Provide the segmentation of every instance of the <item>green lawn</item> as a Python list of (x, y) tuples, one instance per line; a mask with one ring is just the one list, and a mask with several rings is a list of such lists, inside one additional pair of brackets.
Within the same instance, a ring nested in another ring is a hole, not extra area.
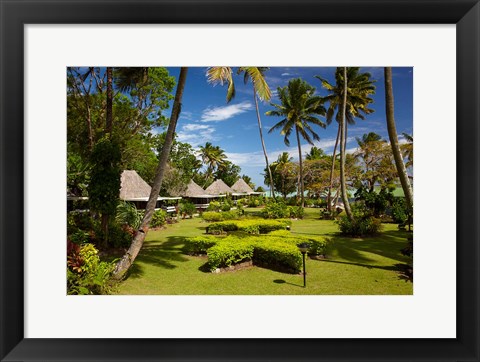
[[(371, 294), (394, 295), (414, 293), (412, 283), (403, 279), (398, 271), (398, 265), (407, 263), (409, 259), (401, 255), (400, 250), (406, 246), (407, 232), (398, 230), (396, 225), (385, 223), (383, 231), (379, 236), (360, 239), (342, 237), (337, 234), (337, 225), (332, 221), (318, 220), (319, 209), (307, 209), (307, 214), (305, 219), (292, 222), (292, 234), (326, 235), (332, 238), (332, 243), (328, 249), (326, 260), (307, 259), (307, 288), (303, 288), (303, 276), (281, 273), (257, 267), (241, 270), (216, 274), (202, 271), (202, 267), (207, 261), (206, 257), (196, 257), (183, 254), (184, 237), (199, 235), (205, 232), (206, 223), (199, 218), (183, 220), (176, 224), (170, 225), (165, 230), (149, 232), (145, 243), (131, 270), (129, 277), (118, 286), (118, 294), (197, 295), (205, 294), (214, 295), (292, 295), (297, 294), (354, 295)], [(247, 209), (247, 213), (255, 213), (256, 209)]]

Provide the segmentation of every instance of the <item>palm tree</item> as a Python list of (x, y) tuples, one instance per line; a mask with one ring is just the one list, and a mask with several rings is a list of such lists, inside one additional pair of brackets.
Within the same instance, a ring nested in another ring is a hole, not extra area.
[(326, 156), (323, 150), (322, 149), (315, 146), (313, 146), (310, 150), (310, 152), (306, 154), (306, 160), (318, 160)]
[(345, 158), (346, 136), (346, 131), (345, 122), (346, 118), (347, 98), (348, 91), (347, 86), (348, 82), (347, 73), (347, 67), (344, 67), (343, 80), (344, 88), (343, 93), (342, 110), (341, 115), (339, 120), (340, 136), (340, 182), (342, 199), (344, 204), (346, 214), (350, 221), (353, 221), (353, 216), (348, 199), (346, 187), (345, 168)]
[(391, 146), (397, 170), (409, 209), (412, 210), (413, 206), (413, 194), (401, 153), (399, 147), (394, 116), (394, 101), (392, 79), (392, 71), (391, 67), (384, 67), (385, 85), (385, 92), (386, 114), (387, 127)]
[[(347, 136), (347, 124), (351, 125), (355, 124), (355, 117), (364, 120), (366, 115), (375, 111), (367, 107), (374, 101), (369, 96), (375, 92), (375, 87), (369, 73), (360, 73), (358, 67), (347, 67), (347, 73), (348, 80), (345, 119), (346, 117), (345, 130), (345, 141)], [(343, 68), (340, 67), (336, 69), (335, 75), (336, 85), (331, 85), (326, 79), (316, 76), (321, 81), (322, 85), (329, 93), (324, 100), (329, 102), (326, 119), (328, 125), (330, 125), (334, 116), (338, 124), (342, 114), (341, 109), (343, 100), (344, 86), (344, 81)], [(339, 125), (333, 153), (329, 188), (327, 196), (327, 209), (331, 212), (331, 193), (333, 186), (333, 176), (335, 168), (336, 157), (336, 153), (340, 136), (340, 127)]]
[(313, 145), (313, 140), (320, 140), (318, 134), (313, 130), (312, 125), (316, 125), (325, 128), (326, 124), (316, 117), (319, 115), (323, 116), (327, 113), (323, 105), (323, 101), (321, 97), (315, 95), (315, 88), (310, 85), (304, 80), (298, 78), (289, 81), (288, 85), (282, 88), (278, 88), (278, 93), (281, 104), (270, 104), (276, 109), (265, 113), (269, 116), (279, 116), (285, 118), (273, 126), (269, 131), (269, 133), (280, 128), (282, 136), (284, 134), (284, 142), (288, 147), (290, 144), (289, 138), (293, 130), (295, 130), (297, 141), (299, 157), (299, 171), (301, 202), (301, 206), (304, 207), (304, 186), (302, 156), (300, 134), (308, 143)]
[[(272, 176), (272, 172), (269, 165), (268, 156), (263, 136), (262, 125), (259, 111), (258, 98), (262, 101), (270, 101), (271, 97), (271, 92), (263, 73), (269, 68), (265, 67), (239, 67), (237, 73), (238, 74), (244, 73), (244, 81), (246, 85), (250, 79), (253, 85), (253, 93), (256, 109), (257, 119), (259, 130), (260, 138), (265, 159), (266, 167), (268, 172), (271, 192), (271, 196), (275, 199), (273, 178)], [(210, 67), (207, 71), (208, 82), (215, 84), (228, 84), (227, 95), (227, 103), (233, 99), (235, 95), (235, 88), (232, 74), (233, 74), (231, 67)]]
[(187, 67), (181, 67), (177, 88), (172, 108), (172, 112), (166, 134), (164, 146), (161, 151), (157, 168), (149, 199), (146, 206), (145, 213), (140, 226), (129, 248), (121, 260), (117, 263), (112, 277), (118, 280), (123, 278), (140, 251), (143, 245), (153, 215), (167, 165), (168, 160), (174, 137), (176, 126), (181, 110), (181, 105), (188, 69)]
[(213, 146), (210, 142), (206, 142), (205, 146), (199, 146), (199, 154), (202, 160), (207, 166), (205, 186), (211, 178), (213, 174), (215, 169), (222, 168), (226, 163), (227, 156), (226, 156), (224, 151), (218, 146)]

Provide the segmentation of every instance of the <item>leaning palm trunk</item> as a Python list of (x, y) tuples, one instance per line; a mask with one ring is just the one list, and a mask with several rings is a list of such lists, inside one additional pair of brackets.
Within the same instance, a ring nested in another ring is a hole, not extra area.
[(296, 125), (295, 127), (298, 145), (299, 157), (299, 175), (300, 183), (299, 181), (300, 186), (301, 202), (301, 206), (303, 209), (304, 205), (304, 187), (303, 172), (303, 168), (302, 155), (300, 139), (298, 129)]
[(259, 111), (257, 96), (257, 94), (255, 88), (254, 89), (254, 96), (258, 123), (261, 142), (264, 155), (270, 183), (270, 192), (271, 196), (276, 202), (276, 196), (275, 198), (273, 179), (270, 167), (269, 168), (268, 156), (267, 154), (263, 136), (262, 127)]
[(333, 176), (335, 168), (335, 164), (336, 152), (339, 140), (340, 134), (340, 125), (338, 128), (336, 140), (333, 152), (332, 160), (332, 164), (330, 174), (329, 185), (327, 197), (327, 208), (328, 212), (332, 212), (331, 205), (331, 193), (333, 186)]
[(173, 141), (176, 125), (181, 109), (181, 104), (188, 68), (183, 66), (180, 72), (178, 84), (174, 101), (169, 125), (167, 131), (165, 142), (162, 149), (159, 160), (154, 181), (146, 208), (144, 217), (133, 241), (127, 252), (117, 264), (113, 273), (113, 277), (118, 280), (122, 279), (133, 263), (141, 249), (147, 233), (149, 225), (153, 215), (163, 179), (169, 155)]
[(342, 114), (340, 118), (340, 180), (341, 188), (342, 200), (344, 204), (346, 214), (350, 221), (354, 220), (353, 216), (348, 199), (346, 187), (345, 172), (345, 159), (346, 137), (346, 114), (347, 92), (347, 69), (348, 68), (344, 67), (344, 90), (342, 106)]
[(409, 209), (412, 210), (413, 206), (413, 192), (408, 177), (405, 165), (399, 148), (398, 139), (394, 117), (394, 101), (392, 79), (392, 72), (391, 67), (384, 67), (385, 83), (386, 116), (388, 133), (397, 171), (405, 196)]

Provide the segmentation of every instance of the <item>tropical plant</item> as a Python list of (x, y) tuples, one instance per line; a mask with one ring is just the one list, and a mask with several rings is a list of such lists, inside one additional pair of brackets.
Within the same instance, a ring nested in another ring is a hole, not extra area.
[[(345, 69), (338, 67), (335, 73), (335, 85), (330, 84), (325, 78), (316, 76), (321, 82), (323, 87), (330, 93), (323, 99), (330, 104), (327, 109), (326, 120), (327, 124), (330, 125), (334, 117), (339, 125), (333, 153), (330, 177), (330, 183), (327, 196), (327, 210), (331, 212), (331, 198), (333, 186), (333, 177), (335, 168), (336, 156), (336, 152), (340, 136), (340, 119), (343, 117), (342, 106), (344, 98), (344, 91), (346, 91), (346, 106), (344, 118), (346, 119), (345, 130), (345, 141), (347, 136), (347, 130), (346, 128), (348, 124), (353, 125), (356, 118), (364, 120), (366, 115), (370, 114), (375, 111), (367, 107), (374, 101), (370, 96), (375, 93), (375, 87), (369, 73), (360, 73), (360, 68), (356, 67), (350, 67), (346, 68), (347, 76), (343, 75)], [(343, 80), (348, 77), (348, 83), (346, 88)]]
[(147, 233), (149, 225), (153, 215), (160, 190), (173, 141), (177, 122), (181, 111), (181, 103), (188, 70), (188, 67), (182, 67), (180, 71), (177, 88), (172, 108), (172, 111), (166, 134), (164, 146), (160, 154), (154, 180), (148, 202), (145, 210), (145, 214), (139, 229), (126, 253), (117, 264), (113, 273), (113, 277), (118, 280), (123, 278), (125, 274), (133, 263), (141, 249)]
[(394, 100), (392, 78), (392, 71), (391, 67), (384, 67), (385, 85), (386, 120), (388, 132), (393, 155), (396, 167), (409, 209), (413, 209), (413, 192), (408, 177), (405, 165), (399, 147), (394, 116)]
[[(271, 98), (271, 91), (265, 79), (264, 72), (269, 69), (266, 67), (239, 67), (237, 73), (238, 74), (244, 73), (244, 81), (246, 85), (250, 79), (253, 85), (253, 95), (255, 103), (260, 138), (265, 159), (267, 173), (269, 178), (271, 196), (275, 198), (273, 178), (269, 163), (268, 156), (263, 136), (262, 125), (259, 111), (258, 100), (269, 102)], [(228, 85), (227, 94), (227, 103), (231, 101), (235, 96), (235, 87), (232, 74), (233, 74), (232, 67), (212, 67), (207, 70), (208, 82), (215, 84), (219, 83), (222, 85), (226, 83)]]
[(123, 225), (127, 225), (137, 230), (140, 225), (142, 217), (134, 204), (125, 201), (121, 201), (117, 207), (116, 216), (116, 220), (119, 224)]
[(312, 145), (314, 140), (318, 141), (321, 139), (311, 126), (316, 125), (324, 128), (327, 126), (316, 116), (323, 116), (327, 113), (323, 105), (323, 99), (315, 94), (316, 89), (300, 78), (289, 80), (288, 86), (282, 88), (278, 88), (278, 94), (281, 104), (270, 104), (276, 109), (266, 112), (267, 115), (272, 116), (285, 117), (270, 129), (269, 134), (275, 130), (279, 130), (284, 137), (284, 143), (288, 146), (291, 144), (289, 138), (293, 130), (295, 132), (297, 141), (299, 160), (299, 170), (301, 205), (304, 208), (304, 190), (303, 169), (302, 154), (300, 136)]
[(206, 142), (205, 146), (199, 146), (199, 154), (203, 162), (203, 163), (207, 165), (206, 176), (206, 182), (203, 186), (205, 187), (209, 183), (213, 181), (213, 176), (214, 170), (218, 169), (224, 166), (227, 158), (224, 151), (218, 146), (213, 146), (213, 144), (209, 142)]

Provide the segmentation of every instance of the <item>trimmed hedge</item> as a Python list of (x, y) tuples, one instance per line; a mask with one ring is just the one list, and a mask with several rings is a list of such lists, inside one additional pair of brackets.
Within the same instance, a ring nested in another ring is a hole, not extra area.
[(207, 228), (207, 233), (212, 234), (220, 234), (225, 232), (234, 231), (243, 231), (250, 234), (263, 234), (268, 233), (275, 230), (282, 230), (286, 229), (286, 227), (291, 225), (291, 221), (279, 219), (280, 220), (265, 220), (259, 219), (257, 220), (232, 220), (214, 223), (210, 224)]
[(218, 237), (209, 235), (187, 238), (186, 241), (186, 250), (191, 254), (207, 254), (209, 267), (212, 270), (222, 267), (227, 267), (243, 261), (252, 260), (254, 264), (271, 269), (295, 273), (300, 270), (302, 258), (297, 245), (301, 243), (305, 243), (309, 244), (308, 255), (324, 255), (328, 241), (327, 239), (317, 236), (296, 236), (284, 230), (277, 230), (267, 235), (247, 235), (245, 234), (236, 236)]
[(253, 243), (247, 241), (233, 242), (225, 240), (220, 242), (208, 249), (207, 253), (209, 266), (212, 271), (218, 268), (223, 267), (227, 267), (245, 261), (252, 260), (254, 252), (254, 247)]
[(185, 238), (185, 251), (189, 254), (197, 255), (200, 254), (206, 254), (208, 249), (216, 245), (220, 240), (219, 238), (213, 236), (205, 235), (203, 236), (191, 237)]
[(274, 241), (270, 240), (257, 243), (256, 244), (253, 258), (255, 263), (268, 268), (276, 270), (287, 271), (295, 273), (300, 271), (302, 266), (302, 256), (297, 246), (280, 240)]

